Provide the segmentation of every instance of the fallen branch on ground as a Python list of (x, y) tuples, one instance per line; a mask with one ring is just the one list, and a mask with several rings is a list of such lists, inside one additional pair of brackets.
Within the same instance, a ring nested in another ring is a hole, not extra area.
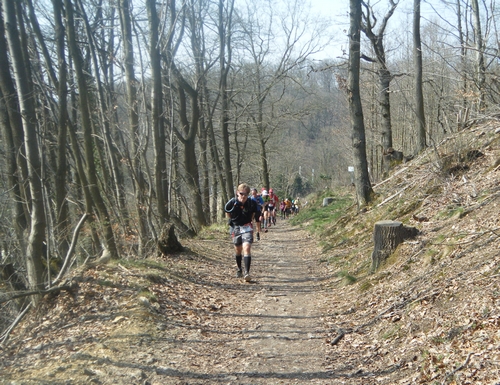
[(333, 339), (330, 344), (333, 346), (337, 344), (345, 335), (346, 334), (344, 330), (343, 329), (339, 329), (337, 330), (338, 336)]
[(12, 331), (22, 319), (31, 307), (31, 303), (29, 303), (23, 311), (21, 311), (13, 322), (1, 337), (2, 341), (0, 345), (2, 348), (7, 341)]
[(464, 363), (460, 366), (454, 370), (450, 373), (446, 374), (445, 378), (443, 380), (442, 385), (444, 385), (447, 379), (452, 376), (457, 372), (461, 370), (467, 366), (470, 360), (470, 358), (473, 353), (471, 353), (473, 352), (469, 353)]
[(0, 304), (10, 301), (14, 299), (26, 297), (33, 295), (43, 295), (63, 290), (68, 291), (73, 291), (76, 287), (76, 283), (69, 285), (65, 285), (53, 287), (45, 290), (38, 290), (18, 292), (11, 295), (5, 294), (3, 298), (0, 298)]

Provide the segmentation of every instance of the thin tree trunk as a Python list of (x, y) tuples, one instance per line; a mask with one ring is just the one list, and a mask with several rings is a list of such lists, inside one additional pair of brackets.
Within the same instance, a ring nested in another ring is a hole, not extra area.
[(89, 184), (89, 189), (99, 216), (100, 224), (103, 230), (105, 246), (110, 254), (112, 259), (118, 259), (118, 253), (112, 228), (112, 224), (108, 212), (101, 195), (98, 185), (97, 175), (94, 158), (94, 145), (92, 136), (91, 110), (89, 104), (89, 94), (84, 72), (82, 55), (76, 42), (73, 5), (70, 0), (64, 0), (66, 10), (67, 24), (68, 42), (70, 53), (73, 58), (76, 76), (79, 92), (79, 102), (82, 124), (86, 166), (86, 172)]
[(393, 147), (392, 124), (391, 118), (390, 97), (390, 84), (392, 77), (390, 71), (385, 68), (385, 63), (378, 71), (378, 83), (379, 81), (378, 98), (381, 119), (380, 124), (381, 141), (384, 151), (386, 151)]
[(355, 172), (355, 183), (359, 209), (364, 207), (372, 200), (372, 189), (369, 177), (367, 164), (366, 145), (365, 131), (362, 106), (361, 102), (359, 81), (360, 71), (360, 39), (361, 17), (361, 0), (350, 0), (350, 18), (349, 47), (348, 92), (349, 90), (349, 107), (352, 131), (353, 156)]
[[(28, 211), (25, 204), (26, 198), (22, 188), (23, 183), (22, 180), (27, 173), (27, 166), (25, 162), (24, 150), (24, 146), (22, 142), (22, 122), (14, 82), (11, 76), (8, 54), (7, 43), (5, 37), (3, 14), (0, 9), (0, 97), (2, 101), (2, 114), (0, 122), (3, 135), (4, 149), (6, 156), (7, 177), (9, 182), (9, 191), (13, 202), (14, 226), (17, 238), (20, 245), (21, 249), (25, 249), (24, 232), (28, 226)], [(18, 154), (23, 155), (18, 158)], [(22, 163), (18, 163), (18, 159)]]
[[(172, 127), (177, 137), (183, 145), (186, 185), (189, 191), (190, 205), (187, 209), (190, 215), (192, 228), (196, 233), (207, 223), (203, 211), (201, 191), (200, 192), (199, 169), (196, 154), (196, 135), (199, 128), (200, 110), (198, 89), (187, 82), (177, 67), (174, 61), (175, 51), (178, 47), (172, 47), (171, 41), (168, 41), (165, 53), (169, 68), (176, 81), (179, 100), (178, 114), (181, 125), (181, 130), (177, 130), (172, 123)], [(170, 0), (169, 4), (171, 16), (171, 23), (170, 30), (173, 31), (176, 22), (178, 21), (175, 9), (175, 0)], [(184, 24), (187, 17), (185, 11), (180, 20), (181, 24), (179, 35), (182, 36), (184, 31)], [(198, 51), (196, 44), (196, 39), (192, 35), (191, 40), (191, 48), (194, 54)], [(186, 94), (189, 96), (189, 109), (187, 99)], [(190, 118), (187, 117), (190, 112)], [(191, 12), (188, 8), (187, 12)], [(194, 29), (191, 33), (195, 33)]]
[[(234, 1), (229, 1), (229, 15), (227, 20), (224, 20), (224, 0), (219, 0), (219, 44), (220, 50), (219, 54), (220, 70), (220, 81), (219, 90), (221, 98), (221, 123), (223, 150), (223, 156), (225, 177), (226, 185), (223, 194), (224, 200), (227, 201), (234, 193), (234, 185), (230, 152), (229, 129), (229, 101), (227, 81), (231, 63), (231, 41), (230, 37), (232, 25), (232, 13)], [(227, 47), (227, 56), (226, 54)]]
[[(94, 72), (94, 80), (96, 87), (96, 92), (99, 108), (98, 108), (100, 124), (99, 126), (102, 130), (102, 139), (103, 145), (97, 147), (102, 161), (101, 169), (104, 177), (106, 190), (110, 189), (111, 193), (109, 195), (113, 196), (120, 213), (119, 218), (124, 221), (124, 227), (127, 228), (129, 223), (129, 216), (122, 190), (123, 184), (123, 177), (117, 157), (117, 152), (113, 144), (111, 136), (109, 116), (109, 107), (107, 106), (103, 83), (100, 76), (98, 56), (98, 49), (99, 43), (95, 42), (95, 38), (89, 21), (81, 0), (78, 0), (80, 13), (85, 25), (85, 29), (89, 43), (89, 52)], [(102, 7), (98, 7), (98, 12), (97, 19), (102, 19)], [(105, 66), (105, 62), (101, 63)], [(102, 45), (105, 45), (103, 40)]]
[(486, 79), (485, 74), (484, 51), (484, 47), (482, 33), (478, 0), (471, 0), (474, 22), (475, 41), (476, 49), (476, 79), (478, 92), (479, 94), (477, 106), (478, 112), (480, 112), (484, 109), (485, 105), (485, 87)]
[(457, 16), (458, 36), (460, 44), (460, 55), (461, 53), (460, 61), (461, 65), (460, 69), (462, 84), (462, 109), (458, 123), (458, 130), (461, 130), (464, 126), (467, 108), (467, 97), (466, 99), (468, 85), (467, 78), (466, 65), (467, 67), (466, 58), (466, 51), (464, 35), (462, 27), (462, 19), (461, 4), (461, 0), (456, 0), (457, 12)]
[(156, 2), (152, 0), (147, 0), (146, 4), (148, 9), (148, 14), (150, 26), (150, 55), (153, 87), (152, 102), (152, 128), (154, 145), (155, 161), (155, 177), (158, 208), (158, 212), (160, 224), (164, 224), (169, 219), (168, 206), (168, 182), (166, 152), (165, 143), (166, 139), (164, 119), (161, 68), (161, 59), (159, 41), (159, 33), (160, 23), (156, 9)]
[[(117, 6), (112, 4), (111, 9), (108, 42), (108, 46), (107, 50), (101, 50), (101, 56), (107, 56), (103, 61), (107, 60), (108, 62), (106, 73), (106, 82), (108, 86), (108, 105), (113, 106), (118, 106), (118, 94), (115, 89), (115, 76), (114, 74), (115, 66), (112, 59), (115, 54), (115, 39), (117, 27), (115, 27), (116, 19), (115, 15)], [(124, 142), (123, 133), (120, 127), (119, 108), (112, 108), (110, 112), (111, 130), (112, 139), (111, 142), (118, 144), (112, 148), (116, 151), (119, 146), (126, 155), (117, 154), (116, 157), (121, 159), (126, 158), (130, 159), (128, 155), (129, 153)], [(120, 193), (119, 197), (122, 202), (119, 207), (127, 207), (125, 179), (124, 172), (120, 172), (118, 181)], [(105, 41), (104, 35), (102, 41)], [(129, 221), (128, 225), (131, 225)]]
[[(18, 24), (16, 20), (16, 3), (10, 0), (2, 0), (5, 17), (5, 22), (10, 55), (14, 70), (19, 102), (22, 113), (22, 118), (26, 156), (28, 163), (29, 186), (31, 197), (31, 214), (28, 240), (26, 250), (26, 264), (28, 281), (31, 289), (36, 290), (43, 288), (43, 274), (44, 270), (42, 252), (46, 226), (41, 177), (41, 161), (37, 141), (35, 104), (33, 92), (29, 84), (30, 76), (27, 71), (30, 66), (23, 55), (21, 42), (19, 38), (22, 34), (17, 28)], [(32, 298), (35, 303), (40, 299), (36, 296)]]
[(416, 146), (417, 144), (416, 153), (418, 153), (425, 149), (426, 145), (426, 125), (424, 107), (423, 89), (422, 48), (420, 34), (420, 6), (421, 0), (414, 0), (413, 27), (413, 52), (415, 72), (415, 96), (416, 112)]
[(145, 210), (146, 207), (144, 198), (145, 188), (144, 179), (141, 166), (141, 159), (139, 131), (139, 121), (136, 83), (134, 68), (134, 56), (132, 38), (132, 31), (130, 11), (130, 5), (128, 0), (120, 0), (119, 5), (119, 10), (125, 59), (124, 62), (126, 83), (128, 111), (128, 119), (131, 142), (130, 172), (133, 177), (135, 196), (135, 203), (137, 219), (137, 226), (139, 242), (139, 255), (142, 255), (144, 245), (147, 241), (147, 214)]
[(68, 164), (66, 154), (68, 123), (67, 100), (68, 96), (67, 83), (67, 65), (65, 57), (65, 32), (62, 18), (63, 6), (61, 0), (52, 0), (54, 12), (55, 34), (59, 73), (57, 93), (58, 93), (58, 118), (57, 125), (58, 129), (57, 142), (57, 170), (55, 178), (56, 220), (55, 231), (58, 237), (60, 243), (59, 248), (59, 254), (63, 256), (66, 255), (69, 248), (69, 212), (66, 198), (67, 194), (66, 186), (67, 182)]
[(384, 17), (376, 34), (374, 30), (377, 20), (373, 15), (373, 12), (369, 2), (363, 4), (365, 8), (364, 23), (361, 23), (361, 28), (372, 44), (376, 57), (375, 59), (367, 57), (363, 55), (364, 59), (377, 63), (378, 67), (377, 71), (379, 88), (377, 100), (378, 100), (381, 119), (380, 123), (381, 143), (383, 150), (383, 155), (384, 169), (387, 173), (390, 167), (390, 163), (388, 155), (393, 149), (393, 142), (392, 121), (390, 103), (390, 84), (393, 78), (386, 62), (386, 54), (384, 44), (385, 31), (389, 20), (392, 16), (397, 6), (393, 0), (389, 0), (391, 6)]

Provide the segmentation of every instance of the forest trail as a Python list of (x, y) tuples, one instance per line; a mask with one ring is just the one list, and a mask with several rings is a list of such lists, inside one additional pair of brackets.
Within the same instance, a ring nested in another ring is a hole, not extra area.
[(65, 292), (49, 301), (21, 328), (13, 335), (11, 344), (3, 353), (0, 384), (139, 384), (144, 385), (191, 384), (330, 384), (334, 373), (326, 368), (330, 347), (327, 341), (324, 312), (330, 299), (324, 288), (327, 273), (321, 270), (317, 242), (301, 229), (290, 226), (287, 220), (279, 220), (252, 248), (251, 283), (237, 278), (232, 244), (228, 235), (214, 239), (186, 240), (187, 252), (160, 260), (142, 261), (143, 267), (124, 263), (104, 265), (82, 271), (78, 277), (78, 292), (71, 295)]
[[(261, 240), (254, 243), (252, 250), (251, 284), (231, 277), (232, 283), (226, 287), (224, 305), (218, 316), (227, 327), (220, 328), (215, 335), (209, 331), (201, 332), (202, 338), (190, 337), (180, 345), (177, 353), (172, 352), (180, 358), (185, 351), (199, 353), (177, 366), (180, 372), (172, 373), (171, 383), (279, 384), (331, 383), (325, 366), (327, 352), (322, 312), (327, 299), (322, 287), (323, 278), (319, 266), (316, 242), (300, 229), (290, 227), (285, 219), (269, 229), (269, 233), (261, 234)], [(235, 264), (231, 258), (225, 273), (236, 275)], [(231, 251), (231, 245), (228, 241), (228, 255)], [(168, 379), (163, 377), (162, 384)]]

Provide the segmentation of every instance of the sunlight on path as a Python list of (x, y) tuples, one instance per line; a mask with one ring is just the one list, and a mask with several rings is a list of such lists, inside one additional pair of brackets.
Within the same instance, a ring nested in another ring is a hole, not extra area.
[(254, 281), (249, 284), (235, 279), (236, 291), (235, 297), (224, 311), (238, 318), (240, 333), (230, 335), (224, 346), (227, 351), (233, 352), (232, 360), (212, 373), (223, 382), (238, 383), (284, 383), (288, 384), (317, 383), (328, 383), (329, 374), (324, 368), (325, 356), (327, 352), (322, 321), (322, 311), (326, 298), (321, 286), (322, 277), (318, 276), (320, 269), (317, 252), (315, 245), (302, 231), (291, 227), (283, 220), (271, 228), (253, 248), (252, 275)]

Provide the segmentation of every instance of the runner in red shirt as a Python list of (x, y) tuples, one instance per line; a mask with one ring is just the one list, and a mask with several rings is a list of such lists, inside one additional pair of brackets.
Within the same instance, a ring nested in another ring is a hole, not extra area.
[(275, 195), (273, 189), (271, 189), (273, 188), (269, 189), (269, 199), (268, 208), (270, 215), (270, 223), (272, 222), (275, 226), (276, 222), (276, 211), (279, 206), (280, 201), (277, 195)]

